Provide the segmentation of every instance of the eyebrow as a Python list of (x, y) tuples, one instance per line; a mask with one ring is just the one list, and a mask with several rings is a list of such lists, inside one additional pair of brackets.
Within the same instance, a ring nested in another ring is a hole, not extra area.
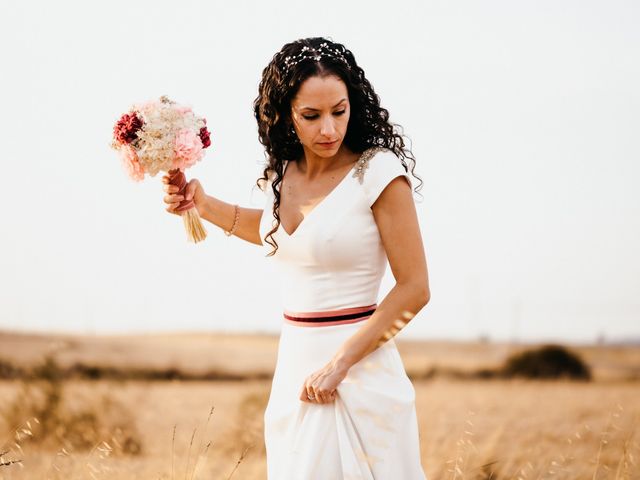
[[(307, 110), (318, 111), (320, 110), (311, 107), (303, 106), (304, 107), (300, 107), (300, 110), (306, 109)], [(343, 98), (336, 104), (332, 107), (330, 108), (335, 108), (343, 102), (347, 100), (347, 98)]]

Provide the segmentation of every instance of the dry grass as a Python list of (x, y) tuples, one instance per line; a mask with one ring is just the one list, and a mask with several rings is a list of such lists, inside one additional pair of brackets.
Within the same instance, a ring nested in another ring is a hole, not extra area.
[[(416, 382), (418, 416), (420, 424), (423, 464), (429, 479), (636, 479), (640, 470), (637, 459), (640, 454), (637, 423), (640, 416), (640, 385), (634, 383), (596, 384), (514, 381), (462, 381), (439, 380)], [(22, 437), (21, 449), (2, 460), (21, 460), (20, 464), (0, 468), (0, 479), (67, 478), (169, 479), (214, 478), (265, 479), (265, 460), (262, 439), (262, 413), (269, 386), (265, 381), (249, 382), (164, 382), (113, 384), (109, 382), (72, 382), (65, 387), (71, 396), (113, 391), (116, 399), (132, 412), (144, 447), (144, 455), (130, 457), (114, 456), (102, 443), (89, 453), (77, 452), (65, 456), (42, 447), (27, 436)], [(0, 402), (4, 403), (19, 394), (19, 386), (3, 381), (0, 385)], [(54, 460), (61, 477), (50, 476)], [(212, 403), (216, 409), (207, 417)]]
[[(20, 379), (0, 381), (0, 464), (0, 480), (45, 479), (151, 479), (156, 480), (237, 479), (266, 479), (262, 418), (269, 391), (269, 380), (225, 381), (161, 381), (65, 380), (58, 383), (57, 401), (44, 408), (34, 383), (29, 387)], [(415, 382), (423, 464), (428, 480), (435, 480), (640, 479), (638, 422), (640, 418), (640, 382), (628, 380), (637, 365), (637, 352), (593, 348), (581, 351), (598, 373), (594, 382), (505, 380), (459, 380), (443, 377)], [(434, 352), (408, 343), (402, 353), (407, 365), (417, 369), (494, 367), (514, 349), (491, 354), (485, 345), (469, 344), (467, 354), (462, 344), (453, 345), (450, 358), (433, 343)], [(73, 416), (89, 412), (99, 421), (100, 429), (91, 422), (77, 422), (77, 427), (92, 432), (86, 448), (67, 449), (68, 434), (44, 436), (44, 417), (58, 416), (59, 433), (71, 428)], [(115, 430), (124, 426), (137, 433), (141, 448), (138, 455), (124, 454)], [(235, 355), (245, 357), (244, 369), (248, 367), (249, 352), (261, 345), (268, 351), (271, 347), (253, 338), (245, 349), (234, 339)], [(211, 351), (212, 363), (196, 361), (202, 370), (224, 363)], [(188, 358), (173, 357), (168, 365), (188, 366)], [(68, 366), (78, 359), (67, 350)], [(85, 359), (107, 364), (103, 357)], [(76, 349), (87, 351), (76, 338)], [(258, 363), (265, 356), (257, 354)], [(139, 360), (137, 366), (148, 367)]]
[(418, 386), (418, 410), (425, 467), (433, 478), (553, 479), (601, 479), (638, 478), (639, 467), (635, 460), (639, 453), (637, 420), (640, 416), (640, 405), (637, 401), (640, 386), (634, 383), (604, 384), (539, 381), (481, 381), (459, 382), (437, 381)]

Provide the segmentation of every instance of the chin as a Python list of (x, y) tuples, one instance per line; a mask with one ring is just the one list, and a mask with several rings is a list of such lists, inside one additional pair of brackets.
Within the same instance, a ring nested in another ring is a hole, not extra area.
[(342, 145), (342, 141), (337, 141), (336, 144), (330, 147), (326, 148), (318, 147), (314, 148), (314, 151), (318, 156), (323, 157), (330, 157), (334, 155), (335, 155)]
[(330, 149), (326, 149), (318, 150), (317, 149), (315, 153), (320, 157), (327, 158), (332, 157), (336, 154), (337, 150), (338, 149), (332, 148)]

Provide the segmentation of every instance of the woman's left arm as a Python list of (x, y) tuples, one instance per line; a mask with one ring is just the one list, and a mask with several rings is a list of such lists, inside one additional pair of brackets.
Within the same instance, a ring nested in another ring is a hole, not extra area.
[(429, 302), (430, 294), (426, 259), (411, 187), (402, 175), (392, 180), (385, 188), (371, 207), (396, 283), (363, 326), (340, 347), (329, 364), (308, 377), (300, 393), (300, 400), (309, 401), (307, 395), (318, 398), (318, 403), (326, 403), (333, 400), (336, 387), (344, 378), (352, 366), (392, 337)]
[(350, 338), (342, 346), (334, 357), (334, 362), (347, 370), (394, 335), (430, 301), (430, 292), (426, 259), (416, 211), (411, 189), (404, 177), (397, 177), (391, 181), (371, 207), (392, 272), (396, 282), (394, 286), (380, 304), (370, 319)]

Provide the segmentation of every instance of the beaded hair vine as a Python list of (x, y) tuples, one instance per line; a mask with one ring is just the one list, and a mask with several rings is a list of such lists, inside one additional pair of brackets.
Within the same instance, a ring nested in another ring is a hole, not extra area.
[(344, 46), (337, 46), (334, 48), (330, 47), (328, 43), (324, 42), (319, 45), (317, 49), (307, 46), (303, 46), (301, 50), (297, 55), (287, 56), (284, 59), (285, 73), (289, 72), (291, 68), (301, 61), (307, 59), (311, 59), (318, 62), (323, 58), (331, 58), (343, 62), (348, 68), (349, 64), (343, 54), (347, 51)]

